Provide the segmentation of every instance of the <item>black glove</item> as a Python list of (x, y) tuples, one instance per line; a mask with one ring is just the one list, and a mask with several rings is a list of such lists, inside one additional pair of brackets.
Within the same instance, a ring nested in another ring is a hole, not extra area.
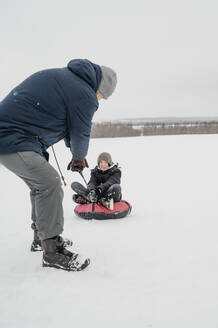
[(98, 190), (99, 194), (102, 194), (100, 195), (104, 194), (104, 193), (106, 189), (104, 185), (105, 184), (101, 184), (95, 188)]
[(93, 203), (97, 202), (99, 198), (97, 193), (96, 190), (93, 189), (89, 192), (88, 197), (89, 201)]
[(96, 190), (96, 192), (98, 196), (98, 198), (101, 198), (103, 193), (101, 188), (97, 187)]
[(67, 169), (68, 170), (80, 172), (82, 172), (85, 167), (87, 167), (88, 169), (89, 166), (87, 162), (86, 158), (81, 159), (81, 160), (74, 158), (72, 158), (71, 162), (68, 164)]

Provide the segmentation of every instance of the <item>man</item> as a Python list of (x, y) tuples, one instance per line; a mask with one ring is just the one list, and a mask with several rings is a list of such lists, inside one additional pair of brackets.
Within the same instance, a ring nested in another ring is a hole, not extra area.
[(107, 99), (115, 89), (117, 81), (116, 73), (110, 68), (97, 65), (85, 59), (77, 59), (69, 61), (67, 67), (43, 70), (32, 75), (11, 91), (0, 104), (0, 163), (20, 177), (29, 186), (32, 206), (32, 227), (34, 231), (34, 243), (42, 246), (43, 252), (43, 266), (58, 268), (70, 271), (78, 271), (84, 269), (89, 263), (89, 259), (79, 260), (78, 254), (73, 253), (66, 249), (66, 244), (60, 235), (63, 231), (64, 222), (62, 205), (63, 195), (60, 178), (57, 172), (48, 162), (47, 148), (63, 139), (72, 152), (73, 157), (68, 166), (69, 170), (81, 172), (88, 164), (86, 160), (90, 136), (92, 118), (98, 107), (100, 98)]

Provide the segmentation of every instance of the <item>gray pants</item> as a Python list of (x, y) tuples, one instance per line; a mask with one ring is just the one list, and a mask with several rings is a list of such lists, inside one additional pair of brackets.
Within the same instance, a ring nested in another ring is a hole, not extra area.
[(32, 207), (32, 228), (38, 231), (39, 238), (42, 240), (50, 238), (60, 234), (63, 232), (63, 225), (64, 223), (62, 201), (63, 201), (63, 191), (61, 185), (61, 180), (57, 171), (38, 153), (31, 151), (27, 151), (21, 152), (0, 155), (0, 163), (18, 176), (27, 184), (30, 189), (30, 195)]

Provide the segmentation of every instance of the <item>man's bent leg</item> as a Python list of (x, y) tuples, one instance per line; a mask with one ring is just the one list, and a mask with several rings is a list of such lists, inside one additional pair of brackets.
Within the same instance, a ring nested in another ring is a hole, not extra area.
[(31, 208), (31, 218), (32, 222), (31, 227), (35, 232), (37, 230), (36, 223), (37, 219), (36, 212), (36, 198), (35, 200), (37, 190), (33, 189), (32, 188), (30, 192)]
[(69, 271), (80, 271), (84, 269), (89, 265), (90, 261), (89, 259), (79, 259), (79, 255), (68, 251), (65, 247), (63, 238), (59, 236), (63, 230), (63, 211), (62, 206), (63, 192), (61, 186), (61, 182), (60, 178), (55, 170), (43, 157), (36, 153), (32, 152), (21, 152), (7, 155), (0, 155), (0, 162), (10, 170), (25, 181), (30, 188), (36, 190), (35, 199), (36, 227), (42, 241), (43, 255), (42, 266), (57, 268)]
[(21, 152), (10, 154), (0, 155), (0, 162), (6, 167), (26, 182), (31, 188), (35, 190), (35, 205), (36, 221), (35, 223), (40, 239), (44, 240), (53, 237), (62, 233), (64, 220), (63, 217), (63, 209), (62, 205), (63, 195), (60, 178), (56, 170), (39, 154), (31, 151), (27, 151), (25, 152)]

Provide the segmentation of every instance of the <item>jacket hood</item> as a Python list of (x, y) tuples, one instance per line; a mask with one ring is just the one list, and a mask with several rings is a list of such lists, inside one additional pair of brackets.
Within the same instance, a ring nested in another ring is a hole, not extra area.
[(95, 64), (90, 61), (86, 59), (74, 59), (69, 62), (67, 66), (70, 71), (71, 71), (82, 79), (89, 84), (96, 93), (98, 89), (102, 78), (102, 74), (101, 69), (99, 65)]

